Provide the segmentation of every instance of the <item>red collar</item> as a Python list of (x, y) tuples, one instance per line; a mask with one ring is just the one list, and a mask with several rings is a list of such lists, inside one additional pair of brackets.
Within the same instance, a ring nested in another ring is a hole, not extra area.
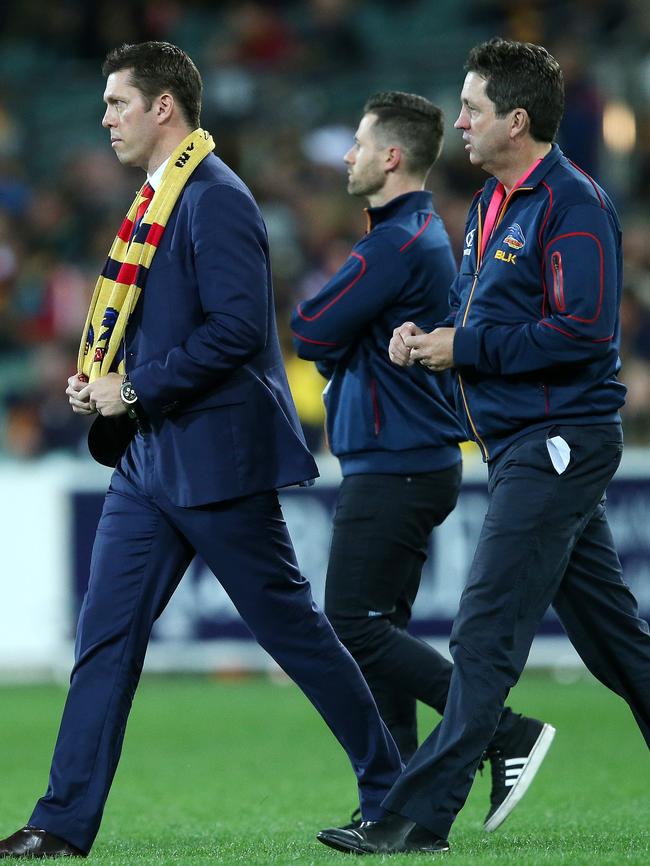
[[(487, 244), (495, 227), (501, 207), (506, 197), (506, 193), (505, 188), (501, 182), (498, 182), (491, 197), (483, 227), (480, 253), (482, 258)], [(542, 160), (541, 158), (533, 163), (516, 182), (513, 187), (510, 194), (524, 183)]]

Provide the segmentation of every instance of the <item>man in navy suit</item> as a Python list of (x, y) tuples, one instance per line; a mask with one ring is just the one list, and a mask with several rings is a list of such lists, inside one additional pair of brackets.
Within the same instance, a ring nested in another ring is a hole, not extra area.
[[(27, 826), (0, 843), (0, 857), (85, 856), (93, 844), (118, 760), (132, 699), (137, 686), (153, 622), (164, 609), (192, 558), (198, 552), (219, 579), (259, 642), (306, 693), (344, 747), (357, 774), (362, 813), (370, 821), (385, 814), (379, 804), (400, 772), (400, 758), (356, 663), (338, 641), (327, 619), (313, 604), (308, 582), (300, 575), (275, 489), (308, 480), (318, 473), (306, 447), (286, 381), (276, 333), (267, 236), (257, 205), (242, 180), (210, 152), (188, 178), (166, 222), (138, 302), (132, 308), (124, 338), (125, 377), (113, 371), (87, 382), (81, 374), (70, 377), (67, 393), (74, 412), (97, 415), (89, 441), (94, 457), (115, 467), (95, 539), (89, 584), (79, 620), (74, 668), (45, 796), (39, 800)], [(199, 124), (201, 79), (186, 53), (166, 43), (144, 43), (112, 51), (104, 63), (106, 112), (103, 121), (120, 162), (145, 169), (154, 196), (170, 156)]]

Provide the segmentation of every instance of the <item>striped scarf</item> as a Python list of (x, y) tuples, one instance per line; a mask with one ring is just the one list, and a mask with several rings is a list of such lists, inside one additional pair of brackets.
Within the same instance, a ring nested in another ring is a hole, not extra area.
[[(169, 216), (190, 175), (215, 146), (210, 134), (198, 128), (185, 138), (171, 155), (163, 173), (160, 184), (148, 208), (146, 215), (131, 238), (139, 205), (145, 198), (140, 190), (129, 210), (110, 249), (107, 261), (96, 283), (81, 341), (78, 358), (78, 372), (91, 381), (112, 371), (117, 354), (122, 345), (128, 321), (146, 281), (148, 271), (163, 234)], [(117, 365), (118, 372), (124, 373), (124, 359), (120, 358)]]

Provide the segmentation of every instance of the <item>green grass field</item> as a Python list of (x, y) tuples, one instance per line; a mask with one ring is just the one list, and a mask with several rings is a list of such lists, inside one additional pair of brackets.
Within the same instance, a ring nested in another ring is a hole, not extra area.
[[(355, 784), (347, 760), (318, 716), (295, 687), (254, 679), (234, 683), (200, 678), (145, 678), (135, 699), (122, 759), (90, 863), (109, 864), (319, 864), (353, 863), (357, 859), (327, 849), (314, 839), (318, 829), (345, 821), (355, 804)], [(452, 853), (435, 857), (456, 866), (564, 864), (591, 866), (650, 863), (650, 762), (648, 752), (626, 706), (589, 678), (564, 686), (542, 674), (527, 674), (511, 697), (511, 705), (553, 723), (559, 730), (550, 754), (526, 798), (498, 832), (486, 835), (481, 828), (489, 791), (489, 771), (476, 781), (469, 801), (450, 835)], [(36, 797), (44, 792), (50, 756), (65, 695), (63, 687), (0, 687), (0, 835), (4, 836), (25, 823)], [(369, 858), (371, 863), (410, 864), (432, 860), (428, 854)], [(423, 715), (422, 731), (431, 729), (436, 715)]]

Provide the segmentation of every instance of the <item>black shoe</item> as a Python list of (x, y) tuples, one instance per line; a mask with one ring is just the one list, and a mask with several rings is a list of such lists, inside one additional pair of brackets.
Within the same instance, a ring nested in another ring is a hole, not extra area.
[(17, 831), (6, 839), (0, 841), (0, 858), (33, 858), (56, 857), (87, 857), (85, 853), (58, 837), (44, 830), (28, 825)]
[(499, 749), (488, 749), (485, 754), (491, 764), (492, 774), (492, 785), (490, 799), (490, 809), (484, 821), (484, 829), (489, 832), (496, 830), (505, 820), (523, 797), (538, 771), (550, 747), (556, 732), (555, 727), (532, 718), (523, 717), (509, 740)]
[(361, 809), (357, 807), (351, 814), (349, 823), (342, 826), (340, 829), (346, 830), (355, 829), (359, 828), (363, 822), (361, 814)]
[(390, 814), (375, 822), (364, 822), (356, 829), (331, 828), (321, 831), (317, 837), (322, 843), (342, 852), (362, 854), (416, 852), (437, 853), (449, 851), (449, 843), (425, 828), (404, 817), (394, 814)]

